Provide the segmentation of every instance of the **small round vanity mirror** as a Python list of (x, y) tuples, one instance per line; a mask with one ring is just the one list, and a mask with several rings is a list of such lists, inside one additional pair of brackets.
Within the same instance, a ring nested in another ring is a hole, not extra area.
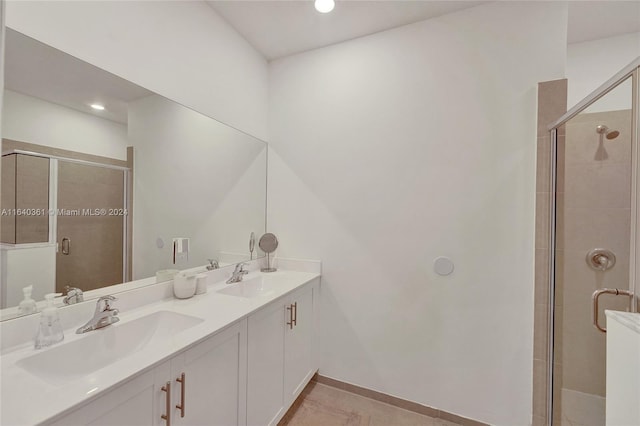
[(260, 239), (258, 244), (260, 249), (267, 254), (267, 268), (261, 268), (261, 272), (273, 272), (277, 270), (276, 268), (272, 268), (270, 264), (270, 254), (276, 250), (278, 246), (278, 242), (277, 238), (274, 234), (270, 233), (265, 233)]

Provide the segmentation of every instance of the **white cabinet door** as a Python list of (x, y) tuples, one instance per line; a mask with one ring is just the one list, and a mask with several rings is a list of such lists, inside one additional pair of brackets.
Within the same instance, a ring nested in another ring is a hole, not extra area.
[(292, 326), (287, 326), (285, 332), (284, 377), (285, 404), (288, 406), (293, 403), (314, 374), (315, 370), (312, 351), (314, 324), (313, 299), (314, 285), (307, 285), (292, 294), (285, 308), (290, 307), (287, 313), (289, 317), (287, 322), (292, 322)]
[(284, 364), (284, 337), (286, 317), (284, 303), (280, 301), (269, 305), (249, 317), (248, 322), (248, 354), (247, 419), (247, 426), (263, 426), (275, 424), (284, 414), (283, 386)]
[[(640, 334), (610, 316), (614, 313), (607, 310), (606, 363), (606, 425), (610, 426), (621, 425), (640, 425)], [(618, 313), (630, 316), (626, 321), (630, 321), (638, 314)]]
[[(57, 426), (89, 425), (94, 426), (161, 426), (170, 425), (217, 426), (246, 425), (246, 355), (246, 321), (242, 321), (231, 326), (147, 372), (129, 381), (73, 412), (50, 424)], [(169, 400), (165, 388), (170, 390)]]
[[(163, 370), (163, 365), (137, 377), (119, 386), (71, 413), (49, 424), (57, 426), (72, 426), (81, 425), (104, 426), (125, 425), (138, 426), (148, 425), (161, 426), (166, 422), (160, 418), (160, 411), (165, 409), (164, 404), (157, 403), (164, 398), (158, 398), (158, 394), (163, 394), (160, 387), (164, 386), (163, 374), (157, 374)], [(165, 364), (164, 371), (168, 371), (168, 363)]]
[(274, 425), (279, 421), (312, 377), (317, 368), (313, 356), (313, 341), (315, 322), (313, 296), (318, 281), (314, 281), (286, 297), (271, 304), (249, 317), (248, 324), (248, 370), (247, 425), (252, 426)]
[(171, 364), (173, 379), (173, 424), (178, 425), (209, 426), (217, 426), (246, 425), (246, 321), (242, 321), (220, 332), (172, 359)]

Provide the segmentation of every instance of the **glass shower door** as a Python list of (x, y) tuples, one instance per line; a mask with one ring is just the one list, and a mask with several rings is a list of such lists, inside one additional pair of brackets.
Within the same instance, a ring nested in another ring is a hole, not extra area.
[[(605, 309), (624, 311), (630, 310), (630, 272), (632, 196), (632, 142), (633, 131), (632, 81), (630, 76), (611, 91), (574, 117), (558, 130), (557, 151), (554, 330), (553, 387), (553, 424), (559, 426), (605, 426), (606, 380), (606, 326)], [(593, 311), (593, 293), (600, 294), (598, 312)]]
[(125, 172), (118, 169), (58, 160), (57, 221), (56, 292), (63, 292), (66, 286), (77, 287), (85, 291), (123, 282), (126, 216), (125, 207)]

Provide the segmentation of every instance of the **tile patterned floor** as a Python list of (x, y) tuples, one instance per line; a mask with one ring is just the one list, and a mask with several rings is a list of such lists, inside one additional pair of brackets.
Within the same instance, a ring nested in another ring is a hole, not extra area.
[(285, 416), (278, 426), (460, 426), (455, 423), (422, 415), (348, 392), (312, 381), (303, 391), (302, 396)]

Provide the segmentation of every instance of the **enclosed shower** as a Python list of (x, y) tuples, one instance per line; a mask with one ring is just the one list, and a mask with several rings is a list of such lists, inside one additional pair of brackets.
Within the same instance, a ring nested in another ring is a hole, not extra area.
[(560, 426), (603, 426), (606, 422), (606, 323), (605, 310), (612, 310), (637, 312), (638, 272), (638, 252), (640, 241), (638, 237), (640, 190), (638, 179), (639, 152), (638, 147), (638, 113), (640, 57), (549, 126), (551, 142), (551, 169), (549, 211), (549, 257), (548, 298), (548, 364), (547, 420), (550, 424)]
[(3, 138), (2, 173), (1, 226), (0, 244), (2, 244), (0, 280), (0, 307), (4, 308), (18, 305), (23, 296), (22, 288), (32, 284), (34, 297), (41, 298), (47, 293), (65, 293), (68, 288), (81, 288), (83, 292), (127, 281), (130, 269), (129, 258), (130, 227), (126, 213), (131, 208), (129, 189), (130, 169), (122, 165), (109, 164), (104, 158), (78, 159), (82, 154), (58, 149), (54, 152), (46, 147)]

